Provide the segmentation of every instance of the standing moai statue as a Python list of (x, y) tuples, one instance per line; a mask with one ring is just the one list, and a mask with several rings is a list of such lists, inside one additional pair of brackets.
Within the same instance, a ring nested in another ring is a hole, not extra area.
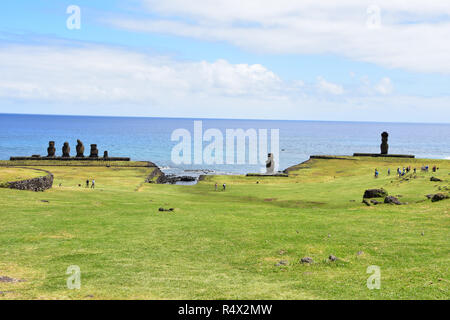
[(104, 158), (108, 158), (109, 156), (108, 155), (108, 151), (104, 151), (103, 159)]
[(388, 153), (389, 146), (388, 143), (388, 138), (389, 134), (386, 132), (384, 132), (381, 134), (382, 138), (382, 142), (380, 147), (381, 149), (381, 154), (387, 155)]
[(68, 142), (64, 142), (64, 144), (62, 148), (62, 157), (70, 157), (70, 147)]
[(79, 140), (77, 140), (77, 144), (76, 149), (77, 153), (76, 157), (81, 158), (85, 157), (84, 156), (85, 147), (84, 147), (83, 143)]
[(94, 144), (89, 145), (91, 146), (90, 155), (89, 157), (92, 158), (98, 158), (98, 151), (97, 146), (98, 145)]
[(271, 175), (274, 174), (274, 170), (275, 166), (274, 158), (272, 153), (269, 153), (268, 156), (268, 158), (266, 162), (266, 173), (267, 175)]
[(48, 153), (47, 157), (55, 157), (56, 150), (55, 146), (55, 142), (53, 141), (49, 141), (49, 147), (47, 149)]

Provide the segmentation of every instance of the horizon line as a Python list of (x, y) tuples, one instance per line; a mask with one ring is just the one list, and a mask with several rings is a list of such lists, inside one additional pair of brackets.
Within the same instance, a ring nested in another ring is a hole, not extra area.
[(59, 114), (23, 113), (8, 113), (0, 112), (0, 116), (4, 115), (43, 116), (68, 117), (83, 117), (106, 118), (130, 118), (157, 119), (171, 119), (194, 120), (225, 120), (248, 121), (279, 121), (302, 122), (323, 122), (346, 123), (369, 123), (392, 124), (410, 124), (441, 125), (450, 125), (450, 122), (447, 123), (443, 122), (406, 122), (384, 121), (353, 120), (320, 120), (283, 119), (271, 119), (249, 118), (229, 118), (187, 117), (180, 117), (158, 116), (136, 116), (132, 115), (128, 116), (110, 115), (89, 115)]

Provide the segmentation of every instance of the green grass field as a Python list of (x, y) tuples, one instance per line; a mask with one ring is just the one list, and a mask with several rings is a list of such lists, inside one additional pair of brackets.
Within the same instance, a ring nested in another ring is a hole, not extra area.
[(0, 170), (0, 186), (5, 185), (9, 182), (24, 180), (30, 179), (46, 175), (44, 172), (30, 168), (22, 168), (6, 167), (2, 167)]
[[(450, 161), (442, 160), (350, 158), (343, 160), (311, 160), (294, 168), (287, 177), (210, 176), (195, 186), (163, 185), (143, 183), (154, 167), (110, 167), (38, 166), (39, 162), (33, 162), (34, 167), (51, 171), (55, 177), (54, 188), (45, 192), (20, 191), (0, 188), (0, 277), (5, 276), (24, 281), (0, 282), (0, 299), (449, 299), (449, 284), (450, 247), (449, 228), (450, 199), (431, 203), (425, 195), (440, 192), (449, 193)], [(384, 204), (369, 207), (361, 203), (364, 189), (382, 187), (407, 204), (399, 206)], [(68, 290), (66, 284), (66, 270), (72, 264), (81, 268), (81, 290)], [(367, 267), (372, 265), (381, 267), (381, 289), (367, 289)], [(399, 179), (395, 174), (396, 168), (409, 165), (418, 169), (417, 173)], [(421, 173), (420, 168), (424, 164), (439, 166), (438, 173)], [(0, 176), (20, 176), (20, 172), (6, 172), (7, 168), (0, 166)], [(96, 189), (84, 188), (85, 179), (96, 179)], [(215, 183), (227, 183), (227, 191), (213, 191)], [(305, 256), (313, 258), (314, 264), (302, 264), (298, 261)], [(159, 212), (159, 207), (176, 209), (172, 212)], [(443, 182), (430, 182), (430, 176), (441, 178)], [(328, 261), (329, 254), (337, 255), (338, 261)], [(372, 172), (379, 168), (380, 177), (375, 179)], [(277, 265), (282, 259), (286, 265)]]

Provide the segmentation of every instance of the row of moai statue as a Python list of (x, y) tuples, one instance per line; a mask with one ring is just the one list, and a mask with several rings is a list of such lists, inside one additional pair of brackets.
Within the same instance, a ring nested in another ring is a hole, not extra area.
[[(80, 140), (77, 140), (77, 144), (76, 149), (77, 152), (76, 157), (79, 158), (85, 158), (84, 154), (85, 148), (83, 144)], [(48, 153), (47, 157), (55, 157), (56, 150), (54, 141), (50, 141), (49, 143), (49, 147), (47, 149)], [(68, 142), (64, 142), (64, 144), (62, 148), (62, 157), (66, 158), (70, 157), (70, 146)], [(98, 158), (98, 154), (99, 152), (96, 144), (92, 144), (89, 146), (91, 146), (89, 158)], [(104, 158), (108, 158), (108, 151), (104, 151)]]

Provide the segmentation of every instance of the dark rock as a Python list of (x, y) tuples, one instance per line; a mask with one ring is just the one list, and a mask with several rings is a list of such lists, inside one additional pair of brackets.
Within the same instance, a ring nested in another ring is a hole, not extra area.
[(47, 149), (48, 153), (47, 157), (54, 157), (56, 152), (55, 143), (54, 141), (49, 141), (49, 147)]
[(425, 196), (429, 199), (432, 199), (434, 195), (433, 194), (429, 194)]
[(284, 266), (288, 264), (288, 261), (284, 260), (282, 260), (278, 262), (275, 266)]
[(431, 200), (433, 202), (442, 201), (440, 200), (448, 199), (449, 197), (449, 196), (442, 193), (438, 193), (434, 195), (433, 196)]
[(314, 263), (313, 259), (309, 257), (305, 257), (301, 259), (300, 262), (302, 263), (306, 263), (310, 264)]
[(384, 132), (381, 134), (382, 138), (382, 142), (380, 147), (382, 156), (383, 155), (387, 155), (388, 153), (389, 146), (388, 143), (388, 137), (390, 135), (386, 132)]
[(362, 203), (367, 204), (365, 205), (370, 206), (370, 204), (367, 200), (363, 199)]
[(174, 208), (167, 209), (160, 207), (158, 210), (161, 212), (173, 212), (174, 210)]
[(25, 180), (10, 182), (7, 183), (7, 187), (11, 189), (24, 190), (36, 191), (36, 192), (40, 191), (44, 191), (48, 189), (52, 188), (53, 182), (53, 174), (47, 171), (42, 170), (40, 170), (48, 174), (45, 176), (39, 177)]
[(338, 260), (336, 256), (332, 255), (330, 255), (329, 258), (329, 260), (333, 262), (337, 260)]
[(384, 199), (384, 203), (391, 204), (399, 205), (403, 204), (398, 200), (399, 199), (393, 196), (388, 196)]
[(369, 201), (371, 202), (371, 203), (375, 205), (381, 204), (384, 202), (380, 202), (376, 200), (373, 199)]
[(103, 159), (104, 158), (109, 158), (108, 151), (104, 151)]
[(178, 182), (192, 182), (196, 181), (196, 178), (191, 176), (183, 176), (169, 175), (165, 175), (163, 174), (158, 178), (157, 183), (162, 184), (175, 184)]
[(77, 140), (77, 144), (76, 149), (77, 153), (76, 157), (81, 158), (85, 157), (84, 156), (85, 147), (84, 147), (83, 143), (79, 140)]
[(89, 157), (92, 158), (98, 158), (98, 151), (97, 146), (96, 144), (92, 144), (91, 143), (90, 148), (91, 146), (90, 153)]
[(385, 197), (388, 195), (387, 191), (381, 188), (382, 189), (369, 189), (365, 191), (363, 198), (372, 198)]
[(430, 181), (435, 182), (442, 182), (442, 180), (438, 178), (434, 177), (432, 177), (431, 176)]
[(62, 157), (70, 157), (70, 147), (68, 142), (64, 142), (64, 144), (62, 148)]
[(17, 279), (11, 278), (7, 276), (0, 276), (0, 282), (7, 283), (13, 283), (20, 282), (24, 282), (24, 280)]

